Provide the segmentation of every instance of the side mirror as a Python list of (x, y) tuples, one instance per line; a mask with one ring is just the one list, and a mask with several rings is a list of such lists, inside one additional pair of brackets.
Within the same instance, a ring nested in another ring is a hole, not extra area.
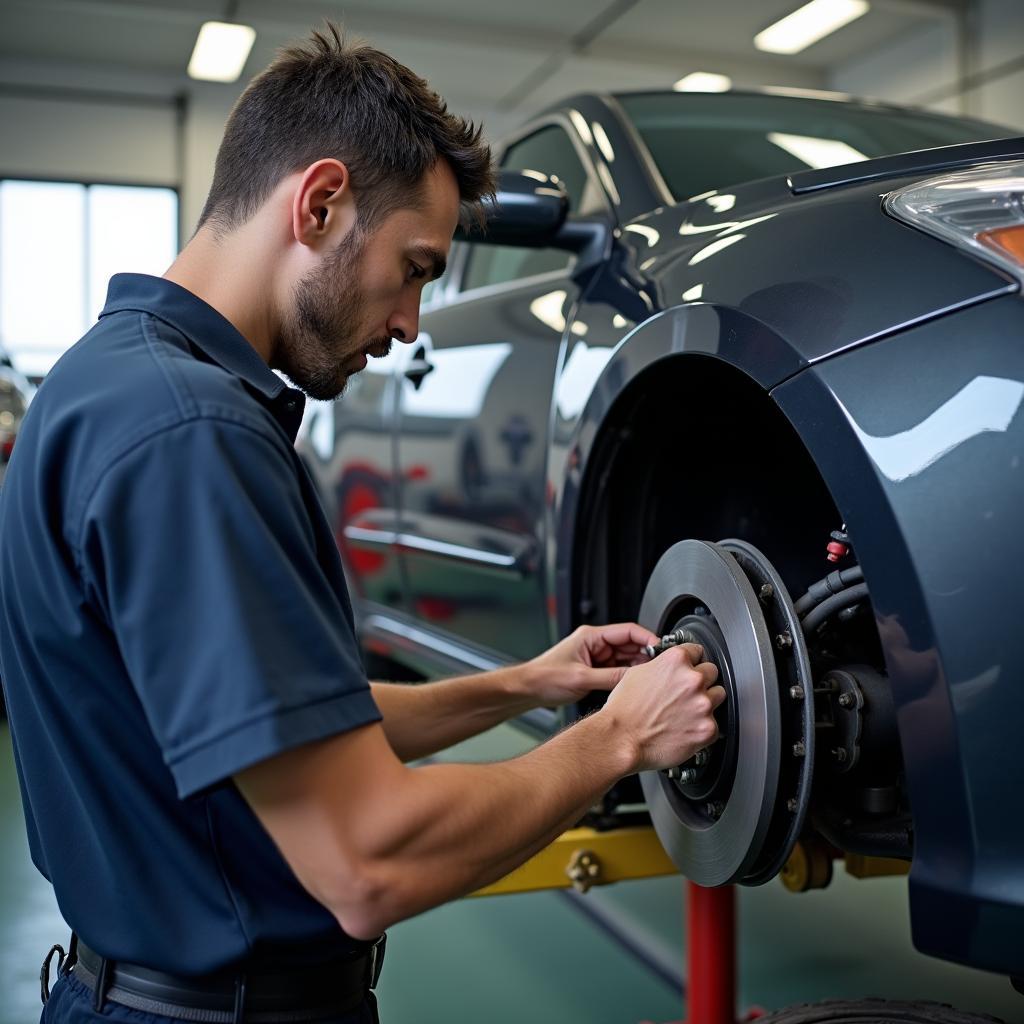
[(457, 229), (455, 238), (467, 241), (535, 248), (559, 246), (558, 237), (569, 211), (569, 199), (564, 187), (557, 179), (532, 171), (521, 172), (502, 170), (499, 174), (497, 193), (493, 201), (485, 202), (486, 226), (482, 228), (475, 224)]

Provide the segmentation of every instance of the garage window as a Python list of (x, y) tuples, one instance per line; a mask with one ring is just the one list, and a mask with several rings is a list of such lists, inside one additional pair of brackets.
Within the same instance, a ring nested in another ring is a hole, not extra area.
[(0, 347), (7, 350), (15, 366), (29, 376), (42, 377), (62, 353), (93, 325), (104, 302), (109, 277), (121, 270), (161, 275), (176, 256), (178, 239), (178, 195), (173, 189), (166, 188), (13, 180), (0, 180)]

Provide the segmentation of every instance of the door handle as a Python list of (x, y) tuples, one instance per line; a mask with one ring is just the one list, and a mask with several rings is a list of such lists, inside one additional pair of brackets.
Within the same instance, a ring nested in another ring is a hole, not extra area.
[(404, 375), (413, 385), (414, 389), (418, 390), (426, 376), (435, 370), (434, 365), (428, 361), (425, 347), (420, 347), (416, 351), (404, 371)]

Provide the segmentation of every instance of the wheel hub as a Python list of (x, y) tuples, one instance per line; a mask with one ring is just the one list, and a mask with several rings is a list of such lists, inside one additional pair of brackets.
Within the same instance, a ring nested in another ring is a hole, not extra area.
[(672, 631), (684, 627), (704, 649), (704, 658), (719, 667), (719, 682), (727, 691), (727, 700), (716, 712), (722, 741), (703, 751), (668, 776), (685, 798), (698, 805), (703, 802), (709, 817), (715, 817), (715, 806), (724, 804), (731, 792), (736, 766), (736, 709), (735, 688), (725, 640), (717, 622), (703, 605), (696, 604), (695, 610), (683, 616), (669, 627)]
[(705, 648), (705, 658), (717, 666), (728, 697), (717, 714), (721, 740), (676, 770), (642, 773), (641, 782), (656, 830), (669, 855), (688, 878), (706, 887), (734, 882), (757, 885), (778, 873), (802, 826), (810, 789), (814, 734), (812, 688), (806, 648), (792, 604), (780, 579), (760, 552), (741, 541), (705, 542), (687, 539), (666, 551), (653, 571), (640, 608), (640, 621), (662, 635), (683, 627)]

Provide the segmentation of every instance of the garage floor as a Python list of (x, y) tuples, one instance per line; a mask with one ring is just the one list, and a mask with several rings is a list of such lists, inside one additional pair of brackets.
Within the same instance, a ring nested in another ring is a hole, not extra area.
[[(391, 929), (387, 963), (379, 991), (384, 1024), (451, 1024), (463, 1021), (486, 1021), (490, 1024), (631, 1024), (680, 1020), (684, 1004), (671, 979), (681, 973), (683, 882), (677, 877), (622, 884), (575, 898), (555, 892), (461, 901)], [(740, 893), (741, 1006), (756, 1004), (772, 1008), (807, 999), (869, 995), (934, 999), (997, 1015), (1012, 1024), (1024, 1021), (1024, 997), (1015, 996), (1006, 980), (921, 957), (911, 949), (903, 878), (857, 882), (839, 872), (831, 889), (794, 897), (776, 883)], [(19, 1024), (38, 1019), (38, 970), (43, 954), (55, 940), (66, 944), (66, 931), (48, 886), (29, 863), (6, 725), (0, 727), (0, 981), (4, 995), (0, 1024)], [(452, 759), (499, 759), (525, 749), (531, 742), (512, 727), (503, 727), (453, 750)], [(628, 952), (614, 934), (625, 937), (634, 952)]]

